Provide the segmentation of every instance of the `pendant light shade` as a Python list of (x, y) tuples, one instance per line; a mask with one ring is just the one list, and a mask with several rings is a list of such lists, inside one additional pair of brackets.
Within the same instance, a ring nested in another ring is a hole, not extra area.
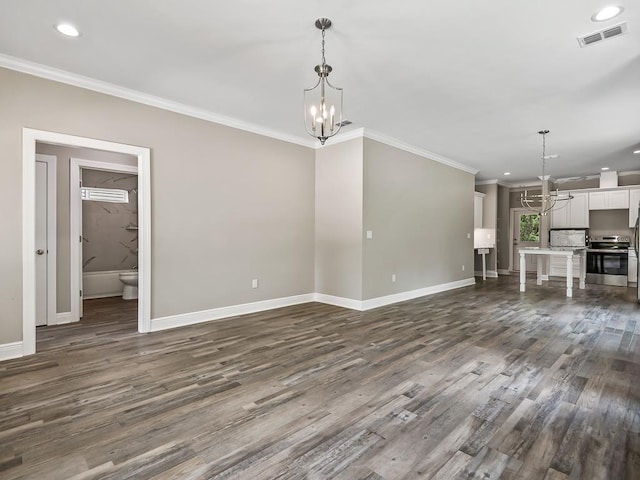
[(322, 62), (314, 68), (318, 76), (318, 80), (315, 86), (304, 90), (304, 110), (306, 131), (312, 136), (318, 139), (323, 146), (326, 140), (339, 132), (342, 125), (343, 89), (330, 84), (328, 77), (333, 68), (325, 62), (325, 30), (331, 27), (331, 20), (324, 18), (316, 20), (315, 26), (322, 31)]

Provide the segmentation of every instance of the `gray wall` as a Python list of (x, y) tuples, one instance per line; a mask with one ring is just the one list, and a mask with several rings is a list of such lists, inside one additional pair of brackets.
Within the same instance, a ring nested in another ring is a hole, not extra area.
[(82, 169), (82, 186), (87, 187), (93, 187), (124, 190), (128, 191), (128, 203), (118, 203), (91, 201), (82, 201), (82, 218), (83, 262), (82, 267), (84, 272), (94, 272), (132, 269), (137, 266), (138, 232), (130, 227), (137, 227), (138, 223), (137, 198), (137, 175), (88, 169)]
[[(3, 173), (0, 179), (0, 203), (3, 233), (0, 239), (0, 344), (18, 341), (22, 338), (22, 128), (27, 127), (150, 147), (152, 151), (151, 168), (152, 238), (152, 318), (313, 292), (314, 288), (314, 150), (98, 93), (0, 68), (0, 151)], [(252, 278), (260, 278), (260, 289), (251, 289)]]
[[(373, 240), (364, 240), (363, 289), (363, 298), (368, 299), (400, 292), (408, 291), (473, 277), (473, 232), (474, 176), (470, 174), (366, 138), (364, 144), (364, 230), (373, 230)], [(391, 276), (396, 273), (396, 283), (391, 283)], [(467, 239), (467, 233), (471, 233), (471, 238)], [(464, 263), (466, 270), (461, 270)]]
[(57, 186), (57, 197), (56, 220), (57, 224), (56, 235), (57, 246), (56, 250), (57, 292), (56, 313), (70, 312), (70, 232), (70, 207), (69, 200), (70, 158), (76, 158), (101, 162), (128, 165), (137, 165), (137, 159), (129, 155), (84, 148), (80, 148), (42, 143), (38, 142), (36, 146), (37, 153), (52, 155), (56, 157)]
[(316, 156), (316, 197), (315, 222), (316, 234), (315, 257), (315, 286), (318, 293), (357, 300), (362, 300), (363, 224), (363, 138), (358, 138), (353, 140), (326, 146), (318, 150)]

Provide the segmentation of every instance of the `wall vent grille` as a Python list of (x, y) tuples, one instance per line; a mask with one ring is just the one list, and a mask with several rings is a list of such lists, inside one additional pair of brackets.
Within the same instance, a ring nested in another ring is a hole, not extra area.
[(622, 23), (618, 24), (583, 36), (577, 37), (578, 42), (581, 47), (585, 47), (604, 40), (612, 38), (618, 36), (627, 32), (627, 26), (626, 21)]

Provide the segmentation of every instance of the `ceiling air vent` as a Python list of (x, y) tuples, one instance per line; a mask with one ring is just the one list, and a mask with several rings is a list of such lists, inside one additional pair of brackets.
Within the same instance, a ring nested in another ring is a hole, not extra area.
[(599, 31), (582, 36), (577, 38), (578, 41), (581, 47), (585, 47), (598, 42), (626, 33), (627, 29), (627, 23), (625, 22), (603, 29)]

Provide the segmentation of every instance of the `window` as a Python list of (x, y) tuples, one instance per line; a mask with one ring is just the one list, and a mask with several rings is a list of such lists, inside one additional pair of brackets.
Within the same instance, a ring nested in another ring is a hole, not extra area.
[(90, 187), (81, 187), (81, 200), (117, 203), (129, 203), (128, 191), (119, 189), (114, 189)]
[(539, 214), (521, 214), (520, 217), (520, 242), (540, 242), (539, 221)]

